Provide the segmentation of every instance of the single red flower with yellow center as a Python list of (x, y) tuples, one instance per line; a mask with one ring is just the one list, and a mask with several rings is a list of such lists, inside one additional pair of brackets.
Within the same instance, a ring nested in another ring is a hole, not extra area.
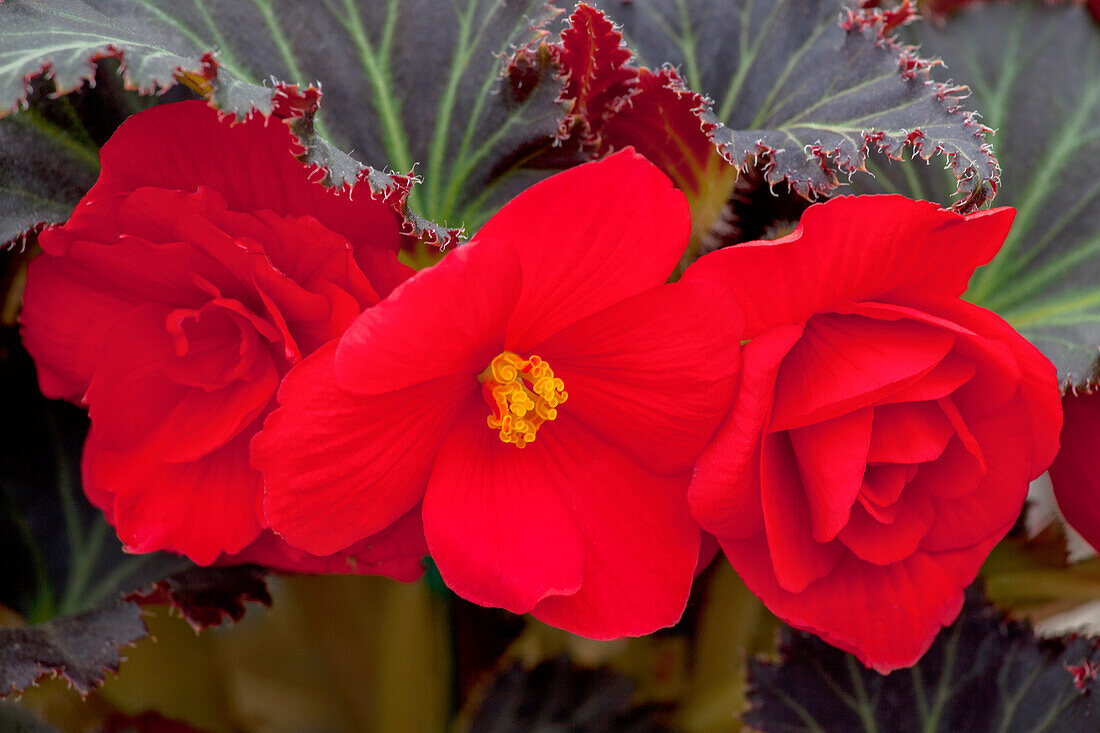
[(413, 277), (360, 317), (337, 343), (330, 343), (290, 372), (279, 393), (280, 406), (253, 442), (253, 463), (266, 475), (266, 519), (292, 545), (326, 555), (380, 531), (421, 502), (428, 546), (446, 584), (469, 601), (533, 615), (552, 624), (596, 639), (644, 634), (676, 622), (683, 613), (700, 549), (700, 531), (689, 516), (685, 497), (693, 462), (729, 408), (739, 368), (742, 319), (728, 286), (712, 281), (665, 284), (686, 246), (690, 225), (685, 198), (653, 164), (629, 150), (559, 174), (531, 188), (503, 208), (469, 243)]

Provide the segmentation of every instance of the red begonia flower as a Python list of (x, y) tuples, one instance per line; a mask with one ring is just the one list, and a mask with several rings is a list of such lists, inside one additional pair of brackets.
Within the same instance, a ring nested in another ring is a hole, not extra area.
[(1100, 389), (1091, 392), (1068, 393), (1063, 397), (1064, 421), (1061, 437), (1061, 449), (1049, 471), (1054, 494), (1060, 511), (1068, 523), (1094, 548), (1100, 548)]
[(368, 541), (337, 558), (309, 557), (264, 531), (261, 475), (249, 466), (248, 443), (273, 405), (281, 375), (319, 346), (339, 336), (357, 316), (411, 273), (396, 260), (402, 218), (389, 206), (363, 191), (343, 196), (309, 181), (310, 172), (295, 159), (296, 146), (285, 124), (257, 117), (232, 126), (202, 101), (161, 105), (127, 119), (101, 151), (101, 176), (65, 225), (47, 230), (38, 238), (44, 252), (30, 264), (22, 317), (24, 343), (36, 362), (42, 393), (88, 405), (92, 424), (82, 463), (85, 491), (107, 516), (130, 551), (171, 550), (204, 565), (219, 560), (259, 561), (284, 569), (336, 568), (414, 578), (425, 549), (417, 517), (400, 523), (384, 546)]
[(664, 284), (687, 243), (690, 224), (684, 197), (657, 168), (629, 149), (601, 161), (573, 168), (536, 185), (509, 203), (467, 244), (407, 281), (353, 324), (338, 343), (327, 345), (290, 372), (279, 393), (280, 406), (253, 442), (253, 463), (265, 473), (267, 519), (291, 544), (317, 554), (332, 553), (383, 529), (422, 501), (426, 540), (443, 579), (457, 594), (476, 603), (530, 613), (550, 624), (597, 639), (643, 634), (674, 623), (682, 615), (700, 552), (700, 531), (687, 513), (686, 494), (692, 464), (729, 407), (738, 371), (742, 319), (727, 286), (714, 282)]
[(795, 233), (775, 241), (743, 244), (703, 256), (686, 271), (684, 281), (717, 279), (733, 287), (748, 319), (741, 383), (733, 409), (698, 462), (688, 497), (694, 517), (718, 538), (727, 557), (750, 589), (780, 618), (858, 656), (867, 665), (882, 671), (913, 664), (962, 607), (964, 591), (994, 544), (1009, 530), (1021, 509), (1029, 481), (1043, 472), (1057, 453), (1061, 414), (1054, 366), (995, 314), (959, 299), (974, 269), (995, 255), (1008, 231), (1015, 212), (1002, 208), (964, 216), (898, 196), (842, 197), (807, 209)]

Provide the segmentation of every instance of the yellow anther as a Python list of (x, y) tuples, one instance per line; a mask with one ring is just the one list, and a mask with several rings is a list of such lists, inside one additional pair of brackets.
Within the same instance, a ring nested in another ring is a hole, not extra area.
[(568, 398), (563, 380), (556, 378), (550, 366), (537, 355), (525, 359), (511, 352), (503, 352), (492, 360), (488, 368), (478, 378), (482, 380), (484, 397), (492, 409), (487, 421), (489, 427), (497, 430), (501, 441), (522, 448), (534, 441), (537, 430), (545, 422), (557, 418), (557, 407)]

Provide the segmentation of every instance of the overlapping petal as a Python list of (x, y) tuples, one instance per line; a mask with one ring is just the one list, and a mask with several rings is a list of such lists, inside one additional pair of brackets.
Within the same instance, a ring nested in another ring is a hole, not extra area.
[[(975, 268), (991, 259), (1003, 243), (1016, 212), (1009, 208), (989, 209), (965, 216), (938, 208), (937, 204), (891, 195), (839, 197), (805, 211), (794, 233), (775, 241), (747, 243), (717, 251), (697, 261), (685, 273), (685, 278), (710, 277), (721, 279), (734, 287), (748, 319), (747, 338), (779, 323), (804, 323), (817, 313), (829, 312), (842, 303), (875, 300), (895, 290), (917, 289), (956, 297), (962, 293)], [(782, 277), (767, 277), (762, 273), (783, 273)]]
[(320, 556), (336, 552), (386, 528), (420, 502), (434, 456), (462, 404), (476, 391), (476, 380), (451, 375), (382, 395), (362, 395), (341, 388), (335, 375), (336, 341), (318, 350), (289, 373), (279, 389), (280, 408), (268, 417), (252, 446), (252, 463), (265, 477), (265, 510), (267, 522), (293, 546)]
[[(717, 537), (744, 581), (781, 618), (859, 656), (881, 672), (913, 663), (960, 609), (963, 587), (972, 580), (986, 553), (1013, 525), (1030, 480), (1053, 458), (1059, 421), (1053, 366), (997, 316), (958, 299), (973, 269), (996, 253), (1013, 217), (1010, 209), (966, 217), (898, 197), (858, 197), (809, 207), (794, 235), (776, 241), (741, 245), (700, 258), (684, 278), (714, 277), (730, 285), (747, 314), (749, 336), (741, 389), (729, 416), (699, 460), (690, 493), (693, 515)], [(763, 395), (754, 355), (758, 342), (773, 353), (774, 395)], [(769, 344), (778, 328), (800, 328), (798, 339), (774, 351)], [(764, 522), (757, 520), (753, 491), (759, 494)]]
[(542, 428), (535, 443), (521, 450), (503, 442), (486, 425), (487, 406), (477, 397), (465, 409), (437, 453), (424, 498), (424, 528), (433, 559), (447, 585), (461, 596), (476, 603), (501, 607), (517, 613), (526, 613), (547, 596), (575, 594), (580, 588), (586, 565), (587, 547), (569, 499), (573, 493), (599, 490), (591, 467), (605, 460), (596, 446), (582, 444), (567, 421)]
[[(689, 469), (724, 415), (724, 407), (731, 402), (740, 365), (739, 336), (743, 328), (739, 308), (724, 284), (708, 281), (660, 286), (637, 294), (570, 325), (535, 349), (564, 381), (569, 395), (567, 413), (578, 418), (590, 429), (628, 453), (636, 461), (659, 473), (679, 473)], [(726, 314), (721, 320), (714, 317), (714, 312)]]

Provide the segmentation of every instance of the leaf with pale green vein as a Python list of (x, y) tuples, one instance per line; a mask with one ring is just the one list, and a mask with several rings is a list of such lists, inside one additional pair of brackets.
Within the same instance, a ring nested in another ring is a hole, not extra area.
[[(1054, 6), (1034, 0), (1011, 3), (981, 3), (951, 15), (940, 28), (929, 24), (908, 29), (923, 51), (943, 58), (953, 74), (973, 89), (973, 104), (983, 111), (987, 123), (996, 128), (997, 151), (1005, 169), (997, 203), (1015, 207), (1019, 213), (1002, 250), (990, 265), (978, 270), (965, 297), (1000, 314), (1055, 362), (1062, 379), (1081, 384), (1092, 374), (1100, 348), (1100, 72), (1100, 28), (1082, 6), (1069, 4)], [(888, 168), (878, 170), (876, 185), (864, 190), (893, 190), (918, 198), (941, 200), (947, 184), (937, 170), (908, 170), (908, 177)]]
[(95, 181), (99, 170), (98, 149), (127, 116), (161, 102), (175, 101), (193, 96), (185, 87), (178, 87), (164, 95), (156, 97), (143, 96), (123, 89), (117, 61), (109, 59), (98, 62), (93, 87), (85, 87), (67, 95), (59, 95), (53, 82), (42, 77), (33, 81), (26, 111), (0, 119), (0, 245), (19, 238), (40, 223), (64, 220)]
[(1100, 730), (1100, 676), (1100, 643), (1094, 638), (1038, 639), (1027, 624), (1009, 620), (972, 588), (958, 621), (942, 631), (929, 650), (915, 666), (883, 676), (862, 666), (855, 658), (804, 632), (785, 631), (779, 662), (753, 661), (749, 664), (750, 710), (742, 715), (743, 721), (757, 730), (834, 732), (946, 733), (954, 731), (1058, 732)]
[[(73, 89), (92, 75), (89, 60), (100, 54), (122, 56), (129, 84), (146, 90), (171, 86), (178, 78), (203, 91), (217, 107), (243, 115), (253, 109), (295, 119), (292, 126), (308, 149), (306, 162), (325, 165), (337, 185), (365, 177), (378, 192), (397, 184), (379, 171), (382, 166), (404, 174), (415, 168), (426, 184), (410, 191), (411, 224), (444, 239), (448, 233), (423, 219), (475, 227), (514, 193), (547, 173), (530, 163), (553, 153), (552, 145), (565, 111), (556, 100), (562, 86), (547, 53), (539, 53), (540, 26), (555, 13), (545, 0), (412, 0), (404, 1), (326, 0), (316, 3), (272, 0), (232, 3), (166, 0), (8, 0), (0, 5), (0, 109), (11, 107), (23, 94), (24, 79), (48, 67), (62, 92)], [(324, 115), (313, 118), (307, 92), (284, 86), (261, 86), (267, 78), (324, 85)], [(216, 64), (202, 55), (216, 48)], [(358, 159), (380, 167), (366, 170)]]
[[(73, 405), (43, 398), (36, 389), (33, 363), (19, 344), (14, 327), (0, 328), (0, 414), (10, 418), (0, 422), (0, 581), (0, 604), (26, 620), (26, 626), (0, 627), (0, 696), (21, 691), (45, 675), (63, 674), (83, 695), (101, 683), (107, 671), (118, 667), (120, 649), (146, 636), (139, 606), (148, 603), (170, 603), (197, 629), (221, 623), (226, 617), (237, 621), (245, 611), (244, 601), (270, 602), (265, 583), (266, 570), (253, 566), (202, 568), (170, 553), (127, 554), (102, 514), (87, 501), (80, 486), (80, 451), (88, 426), (87, 413)], [(17, 253), (1, 252), (0, 263), (10, 262)]]
[(763, 169), (768, 185), (785, 183), (803, 195), (827, 193), (838, 185), (841, 177), (861, 170), (868, 151), (883, 150), (897, 160), (909, 152), (927, 159), (937, 154), (952, 170), (957, 181), (958, 209), (970, 210), (995, 193), (998, 165), (983, 137), (985, 128), (958, 105), (964, 91), (933, 80), (933, 67), (890, 36), (891, 27), (907, 20), (907, 11), (853, 11), (844, 0), (697, 0), (641, 0), (627, 4), (605, 0), (595, 3), (624, 27), (625, 41), (643, 63), (653, 67), (667, 61), (678, 66), (689, 87), (713, 98), (713, 114), (703, 114), (704, 121), (717, 123), (710, 136), (730, 161), (739, 166), (754, 163)]

